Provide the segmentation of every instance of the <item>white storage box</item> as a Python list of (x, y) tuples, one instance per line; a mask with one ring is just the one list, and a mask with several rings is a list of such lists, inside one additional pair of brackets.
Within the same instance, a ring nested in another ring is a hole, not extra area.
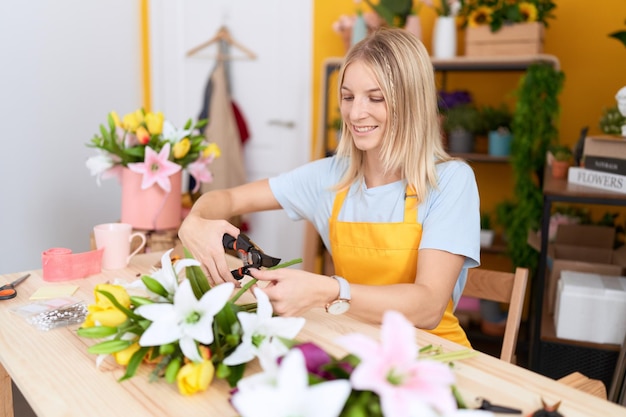
[(626, 334), (626, 277), (607, 276), (596, 274), (563, 270), (558, 284), (557, 297), (554, 316), (557, 338), (608, 344), (621, 344)]

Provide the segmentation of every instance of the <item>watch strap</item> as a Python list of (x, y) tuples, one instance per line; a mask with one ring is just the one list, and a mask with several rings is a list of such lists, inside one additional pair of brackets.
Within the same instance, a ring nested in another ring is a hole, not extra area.
[(350, 287), (348, 281), (344, 278), (340, 276), (334, 275), (330, 277), (333, 278), (339, 283), (340, 290), (338, 299), (351, 300)]

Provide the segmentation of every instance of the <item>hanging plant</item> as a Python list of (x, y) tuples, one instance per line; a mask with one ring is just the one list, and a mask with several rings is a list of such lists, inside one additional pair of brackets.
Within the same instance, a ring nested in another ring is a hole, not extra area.
[(530, 66), (520, 81), (515, 93), (517, 100), (512, 125), (515, 136), (512, 146), (511, 162), (514, 176), (514, 193), (516, 202), (505, 226), (508, 239), (508, 251), (514, 267), (526, 267), (532, 271), (536, 270), (538, 257), (535, 250), (527, 244), (528, 231), (537, 229), (540, 224), (543, 204), (542, 191), (543, 172), (546, 161), (546, 154), (551, 145), (558, 144), (558, 132), (557, 123), (560, 110), (558, 99), (564, 83), (564, 73), (556, 70), (548, 63), (538, 63)]

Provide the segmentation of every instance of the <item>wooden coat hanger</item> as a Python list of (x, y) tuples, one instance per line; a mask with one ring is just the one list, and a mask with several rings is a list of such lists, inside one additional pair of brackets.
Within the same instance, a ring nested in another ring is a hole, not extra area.
[[(222, 40), (242, 51), (245, 55), (244, 58), (252, 60), (256, 59), (256, 54), (247, 48), (236, 41), (231, 35), (229, 31), (226, 26), (222, 26), (218, 31), (212, 38), (193, 48), (188, 51), (186, 55), (190, 57), (198, 53), (198, 52), (214, 43)], [(227, 60), (232, 59), (237, 59), (237, 57), (232, 56), (228, 55), (224, 55), (220, 52), (217, 57), (219, 59), (223, 59)]]

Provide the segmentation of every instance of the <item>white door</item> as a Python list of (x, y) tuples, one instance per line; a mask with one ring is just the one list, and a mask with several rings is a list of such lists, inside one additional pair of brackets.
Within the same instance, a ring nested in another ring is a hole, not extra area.
[[(308, 161), (311, 135), (311, 62), (312, 0), (184, 0), (152, 0), (150, 4), (150, 28), (152, 71), (152, 109), (164, 112), (165, 116), (178, 126), (191, 117), (196, 118), (200, 111), (206, 83), (215, 64), (217, 44), (211, 45), (192, 57), (185, 56), (188, 51), (212, 38), (221, 26), (226, 26), (234, 39), (257, 56), (255, 60), (244, 59), (245, 54), (234, 48), (231, 53), (238, 59), (229, 60), (231, 80), (231, 95), (243, 114), (250, 132), (250, 138), (244, 145), (245, 164), (249, 181), (269, 177), (291, 169)], [(268, 254), (288, 260), (303, 256), (304, 222), (291, 222), (282, 211), (253, 214), (246, 219), (250, 225), (249, 235)]]

